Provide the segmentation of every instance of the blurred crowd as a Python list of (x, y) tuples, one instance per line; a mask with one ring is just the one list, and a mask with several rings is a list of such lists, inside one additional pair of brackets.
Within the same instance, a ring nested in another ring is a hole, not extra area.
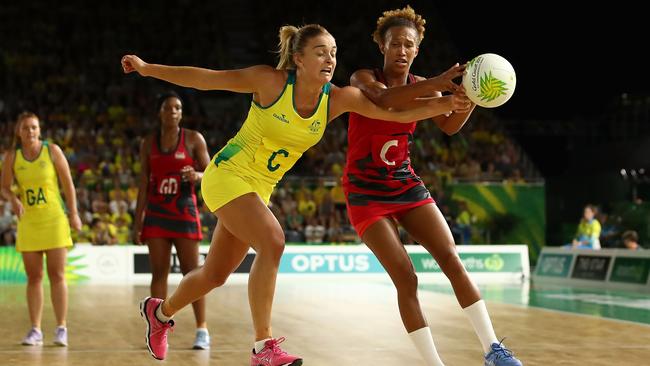
[[(226, 13), (218, 1), (195, 7), (185, 0), (172, 7), (149, 1), (116, 5), (100, 1), (91, 11), (78, 0), (62, 3), (56, 10), (34, 4), (4, 4), (0, 17), (0, 34), (6, 35), (23, 26), (21, 14), (29, 12), (28, 31), (3, 38), (0, 62), (0, 160), (12, 145), (15, 117), (24, 110), (34, 111), (41, 120), (42, 137), (61, 146), (70, 164), (77, 191), (79, 211), (85, 227), (76, 240), (102, 244), (128, 243), (133, 239), (131, 230), (141, 164), (138, 157), (140, 137), (157, 129), (158, 121), (154, 108), (156, 95), (171, 86), (151, 79), (122, 75), (118, 60), (125, 53), (136, 53), (148, 61), (222, 68), (274, 62), (273, 54), (267, 51), (275, 46), (278, 27), (295, 19), (279, 20), (248, 9), (255, 3), (233, 3)], [(413, 164), (434, 195), (442, 196), (447, 185), (456, 181), (497, 181), (523, 182), (539, 176), (518, 145), (512, 141), (492, 114), (479, 108), (460, 134), (450, 137), (445, 135), (431, 122), (420, 123), (410, 152)], [(347, 120), (345, 116), (330, 124), (322, 141), (307, 153), (278, 187), (272, 199), (272, 209), (286, 229), (288, 241), (343, 242), (358, 240), (347, 219), (340, 179), (345, 162), (347, 139)], [(219, 150), (241, 125), (249, 107), (250, 96), (176, 88), (183, 100), (184, 114), (182, 126), (200, 131), (205, 136), (211, 155)], [(379, 1), (370, 8), (364, 4), (334, 4), (334, 8), (346, 5), (341, 21), (330, 27), (324, 15), (310, 20), (324, 23), (336, 37), (341, 50), (334, 83), (346, 86), (349, 75), (358, 67), (380, 66), (380, 55), (370, 37), (377, 16), (384, 10), (394, 7), (389, 1)], [(431, 4), (421, 3), (416, 9), (431, 14), (430, 25), (414, 70), (426, 76), (434, 76), (457, 61), (452, 46), (435, 20), (436, 14)], [(7, 203), (0, 201), (0, 231), (4, 243), (12, 243), (16, 221)], [(214, 224), (214, 218), (201, 204), (201, 214), (207, 241)], [(460, 209), (448, 213), (450, 226), (466, 221)], [(304, 9), (305, 13), (338, 14), (337, 9), (322, 8)], [(134, 10), (151, 4), (152, 15), (144, 19)], [(422, 66), (431, 64), (440, 65), (432, 70)], [(462, 228), (454, 231), (462, 238)], [(204, 23), (194, 19), (213, 19)]]

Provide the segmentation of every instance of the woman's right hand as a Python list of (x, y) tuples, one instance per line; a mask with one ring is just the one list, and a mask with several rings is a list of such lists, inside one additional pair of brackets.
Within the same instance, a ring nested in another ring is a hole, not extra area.
[(135, 245), (142, 245), (144, 244), (141, 239), (142, 223), (137, 221), (134, 223), (133, 232), (133, 241)]
[(454, 83), (453, 79), (463, 76), (466, 68), (466, 64), (460, 65), (457, 63), (446, 71), (433, 78), (436, 80), (436, 85), (438, 86), (436, 91), (445, 92), (456, 92), (459, 87), (459, 84)]
[(21, 218), (24, 213), (24, 208), (20, 200), (16, 197), (14, 197), (11, 201), (12, 211), (17, 217), (19, 219)]
[(126, 74), (136, 71), (139, 75), (145, 76), (143, 73), (143, 69), (148, 65), (141, 59), (135, 55), (126, 55), (121, 58), (121, 63), (124, 73)]

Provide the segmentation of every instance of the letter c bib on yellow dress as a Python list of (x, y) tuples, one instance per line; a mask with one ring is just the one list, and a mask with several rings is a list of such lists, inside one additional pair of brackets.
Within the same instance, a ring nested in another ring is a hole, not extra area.
[(304, 152), (317, 143), (322, 137), (328, 121), (330, 82), (323, 86), (317, 106), (309, 117), (303, 118), (295, 111), (294, 100), (295, 72), (290, 71), (282, 94), (270, 106), (261, 106), (253, 100), (246, 120), (239, 131), (224, 148), (215, 155), (202, 180), (202, 194), (209, 208), (213, 211), (235, 198), (249, 192), (257, 192), (263, 200), (267, 203), (276, 184), (298, 160)]

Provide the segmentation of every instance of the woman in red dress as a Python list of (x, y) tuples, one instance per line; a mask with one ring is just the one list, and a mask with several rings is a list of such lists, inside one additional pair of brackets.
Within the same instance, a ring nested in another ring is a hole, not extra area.
[[(152, 275), (151, 288), (151, 297), (167, 298), (167, 280), (170, 269), (172, 243), (175, 247), (181, 271), (184, 275), (199, 265), (199, 242), (202, 238), (201, 228), (195, 188), (210, 160), (205, 140), (199, 132), (179, 127), (182, 117), (182, 103), (177, 93), (169, 92), (159, 97), (157, 106), (161, 124), (159, 130), (143, 138), (140, 149), (140, 159), (142, 166), (134, 224), (134, 240), (137, 244), (147, 243)], [(209, 349), (210, 339), (205, 318), (205, 299), (201, 298), (192, 304), (196, 320), (197, 331), (193, 349)]]
[[(349, 217), (358, 234), (386, 269), (397, 290), (400, 314), (411, 339), (428, 365), (443, 365), (438, 355), (417, 296), (418, 281), (411, 261), (401, 242), (397, 228), (398, 223), (434, 257), (451, 283), (459, 303), (469, 318), (482, 344), (487, 365), (522, 365), (497, 339), (485, 305), (476, 286), (466, 271), (457, 253), (452, 235), (447, 223), (430, 194), (410, 164), (409, 149), (417, 121), (407, 124), (373, 119), (350, 112), (348, 136), (348, 152), (343, 184), (345, 190)], [(424, 19), (408, 6), (403, 9), (384, 12), (378, 22), (373, 37), (384, 57), (383, 69), (360, 69), (351, 76), (351, 85), (361, 89), (368, 98), (381, 107), (401, 110), (416, 107), (428, 99), (441, 96), (441, 92), (465, 92), (452, 81), (463, 74), (465, 66), (457, 64), (438, 77), (428, 79), (410, 74), (410, 66), (417, 55), (419, 45), (424, 35)], [(432, 118), (439, 128), (449, 135), (459, 132), (476, 105), (472, 104), (467, 110), (455, 110), (451, 115)]]

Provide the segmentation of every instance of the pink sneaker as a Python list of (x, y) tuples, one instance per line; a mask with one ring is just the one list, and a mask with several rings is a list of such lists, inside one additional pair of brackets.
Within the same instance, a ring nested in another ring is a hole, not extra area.
[(257, 354), (254, 349), (251, 358), (251, 366), (298, 366), (302, 365), (302, 359), (296, 356), (289, 355), (279, 347), (279, 344), (283, 342), (286, 338), (282, 337), (277, 339), (272, 339), (265, 342), (265, 347)]
[(166, 356), (168, 346), (167, 339), (167, 332), (173, 328), (174, 324), (173, 319), (166, 323), (161, 322), (155, 315), (156, 310), (164, 300), (156, 298), (147, 297), (140, 302), (140, 312), (147, 325), (146, 342), (150, 354), (155, 358), (162, 361)]

